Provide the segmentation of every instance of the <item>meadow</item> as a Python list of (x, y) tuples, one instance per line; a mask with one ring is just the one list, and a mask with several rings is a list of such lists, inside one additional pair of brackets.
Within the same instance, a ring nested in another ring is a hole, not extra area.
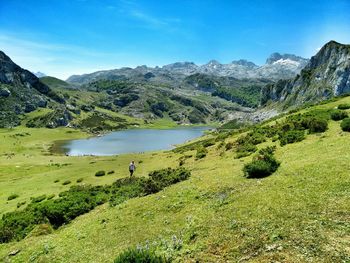
[[(246, 179), (242, 168), (253, 159), (254, 154), (237, 158), (237, 140), (249, 132), (249, 128), (239, 133), (232, 133), (205, 146), (205, 153), (198, 159), (198, 149), (189, 147), (183, 151), (165, 151), (105, 157), (88, 156), (73, 157), (50, 154), (49, 149), (53, 141), (86, 137), (90, 135), (77, 130), (63, 128), (57, 129), (17, 128), (0, 130), (0, 214), (22, 209), (29, 203), (31, 197), (58, 194), (77, 184), (105, 185), (128, 176), (127, 165), (133, 158), (137, 165), (136, 177), (147, 177), (151, 171), (169, 167), (176, 168), (180, 164), (192, 172), (188, 180), (169, 186), (157, 193), (146, 196), (133, 198), (115, 206), (106, 203), (79, 217), (67, 224), (45, 235), (32, 233), (21, 241), (0, 244), (0, 258), (5, 262), (112, 262), (121, 252), (134, 247), (149, 248), (174, 262), (350, 262), (350, 225), (349, 221), (350, 197), (349, 191), (350, 181), (350, 133), (341, 130), (339, 121), (329, 120), (326, 132), (306, 134), (305, 139), (282, 145), (271, 137), (255, 145), (259, 149), (272, 145), (276, 146), (275, 157), (281, 164), (275, 173), (263, 179)], [(333, 109), (340, 104), (350, 104), (350, 96), (301, 110), (301, 114), (313, 110)], [(99, 177), (94, 176), (98, 170), (111, 171), (115, 173)], [(196, 142), (207, 141), (216, 136), (207, 135)], [(268, 125), (283, 121), (285, 117), (266, 123)], [(10, 195), (19, 195), (11, 200), (7, 200)], [(27, 202), (18, 208), (17, 203)], [(71, 183), (63, 186), (68, 179)]]

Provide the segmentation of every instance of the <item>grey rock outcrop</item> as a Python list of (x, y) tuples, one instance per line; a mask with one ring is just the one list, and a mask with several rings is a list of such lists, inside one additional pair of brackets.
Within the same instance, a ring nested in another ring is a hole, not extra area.
[(262, 105), (266, 104), (269, 101), (284, 103), (286, 107), (298, 105), (307, 102), (315, 102), (335, 96), (350, 92), (350, 45), (341, 44), (334, 41), (331, 41), (324, 45), (316, 55), (312, 57), (305, 67), (295, 78), (288, 80), (281, 80), (274, 84), (267, 85), (262, 92)]

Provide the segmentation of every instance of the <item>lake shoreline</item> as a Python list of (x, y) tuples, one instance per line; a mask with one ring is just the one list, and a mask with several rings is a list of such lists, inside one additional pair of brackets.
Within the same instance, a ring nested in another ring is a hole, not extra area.
[(89, 136), (85, 138), (70, 140), (58, 140), (53, 142), (49, 149), (50, 154), (55, 155), (78, 156), (110, 156), (124, 154), (139, 153), (170, 150), (181, 144), (187, 143), (192, 140), (202, 136), (208, 131), (215, 128), (211, 126), (197, 125), (196, 126), (191, 125), (187, 126), (179, 126), (171, 128), (158, 129), (146, 128), (129, 129), (100, 134), (96, 136)]

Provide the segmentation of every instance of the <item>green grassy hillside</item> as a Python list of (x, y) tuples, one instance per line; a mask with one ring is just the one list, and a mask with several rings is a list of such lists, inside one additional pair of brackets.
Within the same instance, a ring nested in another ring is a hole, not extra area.
[[(349, 219), (350, 199), (349, 190), (350, 152), (350, 133), (342, 131), (339, 121), (329, 120), (330, 112), (340, 104), (350, 104), (350, 96), (307, 108), (301, 111), (272, 120), (263, 125), (278, 125), (267, 129), (262, 126), (243, 130), (209, 135), (193, 143), (173, 151), (103, 157), (70, 157), (49, 154), (48, 149), (53, 140), (86, 137), (84, 133), (68, 129), (31, 129), (20, 127), (9, 130), (0, 129), (0, 214), (22, 209), (30, 202), (30, 198), (42, 195), (58, 194), (73, 185), (82, 184), (103, 185), (128, 176), (127, 169), (128, 162), (133, 158), (139, 167), (135, 175), (147, 177), (150, 171), (168, 167), (179, 167), (179, 162), (193, 174), (188, 180), (172, 185), (155, 194), (130, 199), (114, 207), (106, 203), (75, 219), (70, 223), (53, 231), (34, 231), (24, 239), (18, 242), (0, 244), (0, 259), (13, 262), (112, 262), (120, 252), (133, 247), (147, 247), (176, 262), (350, 262), (350, 230)], [(245, 179), (242, 168), (251, 161), (256, 147), (260, 149), (272, 145), (276, 146), (275, 157), (281, 164), (276, 172), (263, 179)], [(100, 170), (115, 170), (114, 174), (96, 178), (95, 173)], [(321, 119), (329, 123), (325, 132), (311, 132), (320, 128)], [(306, 118), (313, 119), (304, 127), (299, 127)], [(19, 195), (14, 200), (8, 200), (9, 195)], [(17, 203), (26, 202), (22, 207), (16, 209)], [(70, 180), (72, 184), (62, 185), (65, 180)], [(84, 181), (76, 183), (80, 177)]]

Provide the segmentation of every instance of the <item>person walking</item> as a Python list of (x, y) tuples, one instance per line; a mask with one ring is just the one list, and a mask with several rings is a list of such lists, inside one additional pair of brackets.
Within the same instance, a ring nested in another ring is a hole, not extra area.
[(134, 171), (135, 173), (136, 167), (134, 160), (129, 164), (129, 167), (130, 177), (133, 176)]

